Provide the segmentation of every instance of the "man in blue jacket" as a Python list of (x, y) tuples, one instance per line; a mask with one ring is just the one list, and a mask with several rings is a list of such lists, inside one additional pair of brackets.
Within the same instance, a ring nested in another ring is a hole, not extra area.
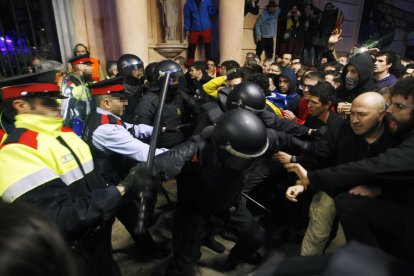
[(279, 15), (281, 11), (275, 1), (269, 1), (267, 8), (260, 16), (255, 26), (256, 43), (257, 43), (256, 51), (256, 55), (260, 57), (264, 49), (267, 58), (272, 58), (273, 56), (274, 48), (273, 50), (274, 41), (273, 39), (275, 35), (277, 27), (277, 23)]
[(184, 7), (184, 30), (186, 35), (189, 39), (189, 42), (187, 56), (188, 64), (191, 65), (194, 63), (194, 59), (196, 46), (200, 37), (203, 39), (205, 52), (205, 60), (212, 60), (211, 51), (211, 46), (212, 30), (210, 18), (217, 15), (217, 10), (213, 4), (211, 0), (187, 0)]

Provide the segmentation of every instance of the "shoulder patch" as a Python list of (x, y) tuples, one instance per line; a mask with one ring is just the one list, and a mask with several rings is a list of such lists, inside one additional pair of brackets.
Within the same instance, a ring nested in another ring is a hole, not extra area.
[(101, 124), (111, 124), (122, 125), (122, 122), (118, 119), (113, 116), (109, 115), (102, 114), (101, 120)]
[(9, 135), (1, 146), (1, 148), (9, 144), (17, 143), (25, 145), (30, 147), (36, 149), (38, 145), (37, 140), (38, 133), (24, 128), (15, 128)]
[(62, 132), (73, 132), (73, 129), (68, 127), (63, 126), (61, 129)]

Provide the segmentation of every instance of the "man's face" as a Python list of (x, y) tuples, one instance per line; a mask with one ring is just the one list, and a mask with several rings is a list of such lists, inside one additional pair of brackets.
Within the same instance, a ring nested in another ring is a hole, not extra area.
[(212, 61), (208, 61), (207, 64), (207, 69), (208, 71), (215, 70), (215, 63)]
[(110, 75), (112, 79), (114, 77), (118, 74), (118, 70), (116, 65), (115, 65), (111, 67), (109, 71), (110, 71)]
[(388, 72), (388, 71), (392, 64), (387, 64), (386, 60), (386, 56), (378, 56), (375, 58), (374, 69), (374, 73), (378, 73), (376, 74), (382, 73), (386, 71)]
[(281, 70), (279, 66), (277, 65), (271, 65), (268, 71), (268, 73), (271, 73), (279, 75), (281, 72)]
[(295, 72), (295, 75), (299, 70), (300, 68), (301, 70), (301, 65), (300, 63), (296, 63), (291, 65), (291, 69)]
[(30, 114), (41, 115), (51, 117), (61, 117), (59, 104), (56, 100), (56, 99), (48, 97), (36, 97), (32, 103), (28, 107), (25, 111), (21, 112), (21, 114)]
[(291, 54), (284, 54), (282, 58), (283, 65), (285, 66), (289, 66), (291, 62), (292, 56)]
[(87, 53), (87, 49), (83, 46), (82, 45), (78, 45), (75, 50), (75, 55), (78, 56), (83, 55)]
[(348, 64), (347, 71), (347, 76), (348, 76), (353, 79), (359, 81), (359, 75), (358, 71), (354, 65), (350, 64), (349, 66)]
[(269, 71), (271, 63), (267, 61), (263, 63), (262, 67), (263, 73), (268, 73), (271, 71)]
[(201, 73), (201, 70), (197, 70), (196, 68), (192, 67), (191, 66), (190, 73), (191, 79), (198, 80)]
[(289, 78), (288, 78), (284, 76), (280, 76), (279, 79), (279, 92), (282, 93), (286, 94), (288, 92), (289, 88), (290, 82)]
[(329, 82), (336, 90), (339, 86), (339, 83), (335, 81), (335, 77), (332, 75), (329, 74), (325, 76), (325, 81)]
[(387, 116), (389, 120), (389, 128), (392, 133), (399, 133), (411, 130), (414, 126), (414, 116), (413, 112), (414, 106), (414, 97), (410, 96), (406, 99), (400, 95), (393, 95), (390, 100), (390, 104), (386, 112)]
[(308, 100), (308, 106), (309, 112), (311, 116), (317, 117), (323, 114), (329, 108), (329, 104), (324, 105), (324, 104), (321, 103), (319, 97), (311, 95), (309, 95)]
[(317, 80), (313, 80), (309, 78), (304, 78), (303, 85), (303, 97), (304, 95), (305, 99), (308, 99), (309, 97), (309, 91), (310, 87), (311, 87), (317, 84), (318, 82)]
[(371, 106), (367, 106), (362, 102), (355, 100), (352, 104), (350, 112), (350, 124), (353, 131), (356, 135), (360, 135), (365, 136), (372, 134), (378, 127), (382, 120), (384, 112), (375, 107)]
[(118, 116), (124, 115), (123, 114), (125, 110), (125, 106), (128, 104), (128, 100), (122, 95), (113, 96), (111, 95), (108, 99), (110, 107), (109, 111), (114, 114)]

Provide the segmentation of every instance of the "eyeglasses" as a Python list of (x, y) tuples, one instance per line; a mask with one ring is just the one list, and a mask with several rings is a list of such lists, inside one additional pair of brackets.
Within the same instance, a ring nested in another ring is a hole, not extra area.
[(387, 107), (387, 109), (391, 108), (392, 106), (396, 112), (399, 112), (405, 109), (410, 108), (414, 108), (414, 106), (407, 106), (403, 104), (399, 103), (390, 103)]

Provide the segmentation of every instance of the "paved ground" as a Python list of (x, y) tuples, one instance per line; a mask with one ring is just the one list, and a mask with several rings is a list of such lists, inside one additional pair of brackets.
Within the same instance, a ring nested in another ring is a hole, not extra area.
[[(199, 263), (198, 268), (199, 274), (204, 276), (229, 275), (246, 275), (255, 269), (253, 266), (245, 264), (238, 265), (232, 272), (221, 272), (219, 268), (223, 266), (230, 249), (234, 246), (233, 242), (222, 239), (218, 234), (215, 238), (226, 247), (226, 251), (222, 254), (218, 254), (202, 246), (202, 257)], [(140, 260), (123, 253), (114, 253), (114, 258), (119, 264), (124, 276), (141, 275), (155, 275), (153, 276), (163, 275), (170, 256), (164, 259), (148, 260)], [(174, 209), (160, 214), (156, 224), (149, 229), (157, 243), (164, 244), (171, 249), (171, 240), (172, 236), (171, 231), (172, 228)], [(299, 243), (294, 243), (290, 242), (279, 245), (266, 250), (263, 247), (260, 251), (265, 258), (265, 264), (270, 262), (277, 263), (290, 256), (294, 256), (299, 254)], [(129, 235), (122, 225), (117, 220), (113, 227), (113, 235), (112, 240), (114, 252), (133, 246), (133, 242)], [(164, 184), (169, 194), (175, 202), (176, 188), (174, 181)], [(165, 197), (159, 194), (159, 205), (162, 206), (166, 203)]]

